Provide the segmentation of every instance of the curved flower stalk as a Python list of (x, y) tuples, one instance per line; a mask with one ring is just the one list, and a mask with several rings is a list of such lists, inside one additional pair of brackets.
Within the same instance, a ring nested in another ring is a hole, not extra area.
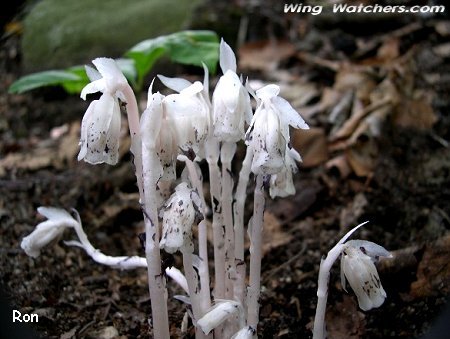
[(375, 267), (372, 260), (374, 260), (381, 256), (386, 257), (393, 257), (390, 253), (382, 247), (369, 241), (356, 240), (345, 242), (356, 230), (368, 222), (367, 221), (358, 225), (345, 234), (341, 239), (328, 253), (325, 259), (321, 261), (319, 272), (317, 296), (318, 300), (314, 322), (313, 335), (313, 339), (323, 339), (326, 337), (325, 320), (325, 315), (328, 292), (328, 286), (331, 267), (338, 257), (342, 254), (341, 263), (341, 280), (343, 288), (345, 289), (345, 277), (347, 278), (352, 288), (357, 295), (360, 308), (363, 310), (368, 310), (374, 307), (379, 307), (384, 301), (386, 294), (382, 287)]
[(230, 142), (236, 142), (240, 140), (244, 137), (245, 129), (245, 123), (249, 124), (252, 116), (252, 111), (248, 92), (241, 82), (236, 73), (236, 59), (234, 53), (229, 45), (222, 39), (220, 46), (220, 64), (223, 74), (220, 78), (214, 90), (212, 100), (213, 122), (214, 129), (213, 134), (219, 141)]
[[(78, 236), (78, 241), (64, 241), (66, 245), (82, 248), (92, 259), (98, 263), (115, 268), (128, 270), (142, 267), (147, 268), (147, 263), (145, 257), (133, 256), (108, 256), (92, 246), (83, 229), (80, 217), (77, 211), (73, 210), (76, 218), (63, 209), (52, 207), (38, 207), (37, 212), (49, 219), (38, 224), (33, 232), (22, 240), (21, 246), (28, 256), (35, 258), (40, 255), (40, 250), (50, 242), (60, 236), (66, 228), (73, 228)], [(166, 268), (166, 274), (174, 280), (182, 288), (187, 292), (188, 290), (186, 279), (182, 273), (174, 267)]]
[[(264, 87), (256, 91), (256, 96), (260, 101), (253, 117), (249, 128), (246, 134), (246, 144), (252, 146), (254, 151), (254, 155), (251, 168), (253, 173), (258, 174), (275, 174), (280, 172), (291, 164), (286, 164), (286, 148), (290, 148), (290, 141), (289, 126), (296, 128), (309, 129), (309, 127), (302, 118), (292, 107), (287, 101), (278, 96), (280, 90), (279, 86), (271, 84)], [(300, 156), (294, 149), (288, 153), (297, 161), (301, 160)]]
[(100, 99), (92, 101), (85, 114), (82, 121), (80, 143), (81, 148), (78, 156), (78, 160), (84, 159), (87, 162), (92, 164), (107, 163), (113, 165), (118, 162), (118, 153), (121, 122), (119, 98), (122, 102), (126, 102), (123, 90), (128, 84), (126, 79), (113, 59), (105, 58), (98, 58), (92, 61), (99, 71), (86, 66), (86, 71), (92, 82), (84, 87), (81, 93), (81, 98), (86, 101), (86, 95), (91, 93), (102, 92)]

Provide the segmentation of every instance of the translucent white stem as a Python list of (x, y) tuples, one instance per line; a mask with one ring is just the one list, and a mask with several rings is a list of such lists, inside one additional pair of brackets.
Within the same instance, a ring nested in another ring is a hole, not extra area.
[(246, 151), (246, 155), (243, 161), (239, 176), (239, 180), (235, 194), (234, 217), (235, 247), (236, 269), (236, 277), (234, 293), (234, 299), (238, 301), (245, 307), (245, 287), (246, 267), (244, 253), (245, 253), (244, 246), (245, 235), (244, 228), (244, 211), (246, 198), (247, 196), (246, 191), (251, 170), (251, 164), (253, 156), (253, 149), (249, 146)]
[[(189, 296), (192, 308), (194, 319), (194, 324), (203, 316), (200, 301), (200, 288), (199, 279), (194, 269), (193, 262), (193, 246), (192, 244), (182, 248), (181, 250), (183, 257), (183, 264), (184, 270), (188, 285), (189, 291)], [(203, 333), (200, 329), (196, 327), (196, 339), (201, 339), (209, 337)]]
[(220, 152), (218, 140), (210, 136), (207, 141), (205, 146), (206, 158), (209, 166), (210, 186), (211, 203), (213, 214), (212, 228), (213, 230), (214, 260), (214, 269), (215, 275), (214, 294), (215, 298), (225, 299), (225, 262), (224, 233), (222, 214), (221, 193), (222, 189), (221, 184), (221, 177), (218, 162)]
[(203, 220), (198, 224), (199, 240), (199, 252), (200, 262), (199, 269), (201, 288), (200, 292), (201, 296), (201, 306), (202, 316), (211, 306), (210, 283), (208, 261), (207, 238), (207, 225), (205, 220)]
[(164, 339), (169, 338), (169, 330), (167, 304), (167, 293), (164, 276), (161, 272), (161, 263), (159, 241), (160, 240), (156, 196), (157, 198), (156, 186), (158, 178), (156, 178), (156, 170), (160, 165), (155, 150), (146, 148), (144, 144), (142, 154), (144, 194), (143, 204), (145, 225), (146, 241), (145, 250), (148, 268), (148, 275), (149, 289), (151, 301), (153, 324), (154, 339)]
[(262, 249), (262, 236), (264, 213), (265, 204), (264, 187), (264, 180), (262, 175), (258, 175), (256, 178), (256, 183), (254, 193), (254, 207), (250, 237), (250, 267), (249, 284), (247, 298), (247, 308), (248, 310), (247, 325), (255, 329), (256, 329), (259, 319), (259, 301), (260, 291), (261, 271)]
[(368, 222), (364, 222), (351, 229), (328, 253), (325, 259), (322, 259), (319, 270), (318, 287), (317, 294), (318, 300), (314, 322), (313, 335), (313, 339), (325, 339), (326, 335), (325, 320), (326, 307), (328, 292), (328, 286), (330, 274), (330, 269), (341, 253), (343, 247), (343, 243), (360, 227)]
[[(147, 262), (146, 258), (137, 256), (110, 256), (106, 255), (92, 245), (82, 227), (81, 220), (78, 219), (78, 222), (74, 222), (72, 227), (75, 229), (79, 241), (65, 241), (65, 244), (69, 246), (75, 246), (81, 248), (97, 263), (115, 268), (126, 270), (141, 268), (147, 268)], [(175, 267), (170, 267), (165, 270), (166, 274), (170, 277), (184, 290), (188, 293), (188, 288), (186, 279), (182, 273)]]
[(234, 248), (234, 236), (233, 213), (232, 207), (233, 201), (233, 188), (234, 184), (232, 175), (231, 164), (236, 148), (236, 143), (232, 142), (225, 142), (222, 146), (221, 151), (222, 173), (222, 192), (221, 197), (223, 213), (223, 220), (225, 227), (225, 263), (226, 267), (225, 280), (225, 299), (232, 299), (234, 296), (234, 283), (236, 272), (236, 268)]

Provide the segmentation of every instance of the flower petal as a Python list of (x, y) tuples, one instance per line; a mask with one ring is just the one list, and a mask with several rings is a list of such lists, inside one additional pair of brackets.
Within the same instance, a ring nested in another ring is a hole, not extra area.
[(102, 76), (104, 78), (108, 81), (117, 82), (126, 82), (126, 79), (114, 59), (102, 57), (100, 58), (95, 58), (92, 62), (96, 67), (99, 72)]
[(220, 45), (220, 66), (223, 73), (224, 75), (227, 71), (231, 70), (232, 72), (236, 72), (237, 67), (236, 64), (236, 58), (234, 53), (230, 46), (225, 42), (222, 37)]
[(193, 84), (189, 81), (185, 79), (179, 78), (172, 78), (161, 75), (157, 75), (157, 76), (164, 85), (169, 88), (179, 93), (183, 90), (187, 88)]
[(185, 88), (181, 91), (180, 92), (181, 95), (188, 96), (193, 96), (203, 91), (203, 85), (201, 82), (197, 81), (194, 82), (194, 83)]
[(165, 97), (158, 92), (150, 95), (151, 91), (149, 91), (149, 98), (147, 102), (147, 109), (143, 113), (141, 117), (140, 124), (142, 139), (144, 145), (150, 149), (154, 149), (156, 146), (156, 141), (160, 132), (163, 118), (163, 111), (162, 100)]
[(58, 208), (50, 207), (38, 207), (38, 212), (49, 219), (38, 224), (32, 233), (22, 239), (21, 243), (21, 247), (26, 253), (28, 255), (35, 258), (39, 256), (42, 248), (62, 234), (66, 227), (74, 227), (78, 222), (66, 211)]
[(342, 257), (341, 268), (345, 276), (356, 295), (358, 299), (358, 303), (360, 308), (365, 311), (381, 306), (386, 298), (386, 293), (382, 286), (375, 266), (371, 258), (363, 253), (360, 249), (345, 244)]
[[(86, 143), (87, 147), (86, 153), (83, 158), (87, 162), (93, 164), (98, 164), (107, 161), (111, 161), (110, 154), (108, 154), (107, 143), (107, 139), (113, 136), (118, 138), (119, 137), (118, 133), (109, 134), (109, 130), (112, 118), (114, 114), (120, 114), (120, 108), (118, 111), (118, 105), (117, 100), (107, 93), (104, 93), (99, 100), (92, 102), (93, 109), (86, 121), (82, 120), (82, 135), (86, 133), (86, 140), (79, 140)], [(79, 159), (83, 155), (80, 150)]]
[(383, 247), (375, 243), (369, 241), (363, 240), (351, 240), (346, 242), (347, 245), (356, 248), (360, 249), (363, 253), (367, 255), (373, 259), (378, 259), (376, 258), (381, 257), (392, 258), (392, 254)]
[(305, 129), (309, 129), (309, 127), (304, 120), (296, 110), (291, 106), (289, 102), (284, 99), (280, 97), (276, 97), (272, 99), (274, 105), (280, 112), (280, 119), (285, 123), (295, 128)]
[(53, 207), (49, 207), (41, 206), (37, 208), (38, 213), (44, 216), (48, 219), (51, 219), (57, 221), (70, 220), (74, 218), (66, 211), (66, 210), (58, 208)]
[(91, 82), (84, 87), (81, 92), (80, 96), (83, 100), (87, 100), (86, 99), (87, 94), (91, 94), (99, 92), (104, 92), (106, 88), (106, 83), (105, 79), (102, 78)]
[(114, 101), (113, 112), (108, 130), (107, 129), (106, 142), (106, 146), (104, 150), (104, 162), (113, 165), (117, 164), (118, 160), (119, 152), (119, 146), (121, 123), (121, 114), (119, 104), (116, 99)]
[(94, 68), (88, 65), (85, 65), (85, 68), (86, 74), (90, 80), (92, 82), (98, 80), (102, 78), (101, 74)]
[(238, 77), (235, 73), (231, 71), (227, 71), (223, 76), (221, 76), (213, 94), (213, 103), (219, 101), (223, 103), (228, 111), (235, 112), (239, 99), (240, 89), (242, 85)]
[(273, 84), (269, 84), (261, 88), (256, 91), (256, 95), (259, 99), (264, 100), (272, 99), (273, 98), (277, 97), (280, 92), (280, 87), (277, 85)]

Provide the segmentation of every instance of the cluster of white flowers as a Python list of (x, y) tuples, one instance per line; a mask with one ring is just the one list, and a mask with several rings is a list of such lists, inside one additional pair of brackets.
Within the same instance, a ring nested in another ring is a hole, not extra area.
[[(293, 174), (297, 172), (297, 162), (301, 161), (300, 154), (290, 146), (290, 128), (303, 129), (309, 128), (303, 119), (287, 101), (280, 97), (280, 86), (271, 84), (254, 91), (236, 73), (236, 59), (231, 47), (222, 40), (220, 44), (220, 66), (223, 73), (209, 99), (208, 69), (204, 66), (205, 75), (203, 83), (159, 76), (160, 82), (176, 93), (165, 95), (153, 91), (153, 81), (150, 85), (146, 109), (139, 115), (135, 96), (114, 60), (106, 58), (96, 58), (93, 62), (97, 69), (86, 67), (91, 82), (82, 90), (81, 97), (85, 100), (87, 94), (102, 92), (100, 99), (91, 102), (82, 120), (79, 159), (92, 164), (107, 163), (113, 165), (119, 160), (119, 145), (121, 122), (121, 103), (126, 103), (137, 180), (145, 224), (145, 257), (110, 257), (96, 250), (89, 242), (81, 226), (81, 222), (63, 210), (47, 208), (38, 211), (50, 219), (38, 225), (33, 233), (23, 239), (22, 247), (28, 255), (35, 257), (39, 255), (41, 248), (60, 235), (68, 227), (74, 228), (80, 240), (67, 243), (82, 248), (96, 261), (103, 264), (123, 268), (147, 267), (152, 305), (154, 338), (168, 338), (167, 293), (161, 267), (160, 249), (172, 254), (182, 252), (184, 275), (175, 268), (165, 268), (165, 272), (175, 280), (189, 295), (176, 297), (190, 305), (189, 313), (196, 328), (196, 338), (208, 338), (213, 330), (215, 338), (254, 338), (258, 321), (262, 250), (262, 232), (265, 201), (264, 182), (270, 182), (270, 197), (284, 197), (295, 193)], [(342, 246), (342, 272), (357, 295), (360, 306), (364, 310), (380, 306), (386, 296), (371, 258), (375, 256), (386, 255), (380, 248), (368, 243), (349, 242)], [(254, 213), (248, 227), (251, 246), (248, 280), (244, 251), (244, 207), (250, 172), (255, 176)], [(215, 291), (211, 296), (208, 264), (207, 224), (203, 220), (209, 205), (213, 215)], [(247, 148), (237, 186), (231, 171), (236, 145), (243, 140)], [(203, 176), (197, 162), (207, 157), (210, 174), (210, 204), (205, 201), (202, 185)], [(179, 177), (177, 170), (177, 160), (184, 162), (187, 171)], [(253, 114), (250, 94), (256, 99), (256, 108)], [(245, 281), (249, 281), (248, 294), (245, 288)], [(345, 277), (342, 281), (345, 289)]]

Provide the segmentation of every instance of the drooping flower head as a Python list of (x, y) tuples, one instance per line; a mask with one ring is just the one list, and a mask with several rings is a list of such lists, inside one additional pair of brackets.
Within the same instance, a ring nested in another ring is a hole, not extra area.
[(87, 74), (91, 81), (89, 84), (84, 87), (81, 93), (81, 98), (86, 100), (86, 95), (91, 93), (102, 92), (100, 99), (92, 101), (87, 110), (82, 120), (81, 130), (79, 160), (83, 159), (87, 162), (92, 164), (107, 163), (113, 165), (118, 162), (119, 135), (120, 133), (121, 121), (119, 99), (124, 101), (124, 96), (121, 90), (127, 85), (127, 81), (114, 60), (109, 58), (98, 58), (92, 61), (97, 70), (90, 67), (86, 67)]
[(38, 207), (38, 212), (42, 215), (49, 219), (38, 224), (32, 233), (22, 239), (21, 246), (28, 256), (35, 258), (39, 256), (42, 248), (61, 235), (67, 227), (75, 227), (79, 221), (75, 220), (69, 213), (62, 209), (51, 207)]
[(203, 142), (208, 135), (210, 123), (210, 103), (206, 100), (207, 94), (203, 85), (197, 81), (193, 83), (183, 79), (158, 76), (165, 85), (179, 93), (172, 94), (165, 96), (159, 93), (152, 93), (152, 84), (149, 89), (148, 95), (147, 108), (142, 115), (141, 120), (141, 132), (144, 143), (148, 143), (148, 148), (154, 148), (161, 162), (163, 169), (162, 180), (173, 180), (176, 178), (175, 165), (177, 157), (181, 150), (188, 151), (191, 149), (198, 155), (203, 153)]
[(210, 111), (207, 103), (202, 95), (203, 89), (203, 85), (197, 81), (183, 89), (178, 93), (168, 95), (163, 100), (164, 109), (167, 114), (167, 118), (169, 125), (173, 130), (176, 136), (178, 147), (186, 151), (192, 148), (196, 154), (203, 146), (203, 142), (206, 138), (208, 134), (210, 121)]
[(249, 124), (252, 116), (252, 112), (249, 94), (236, 73), (236, 59), (234, 53), (229, 45), (222, 39), (220, 46), (220, 65), (223, 73), (218, 82), (213, 93), (212, 103), (214, 136), (220, 141), (231, 142), (236, 142), (243, 139), (245, 131), (245, 123)]
[(386, 298), (386, 293), (382, 286), (377, 270), (374, 263), (380, 257), (392, 257), (392, 255), (383, 247), (372, 242), (361, 240), (351, 240), (344, 244), (341, 257), (341, 284), (346, 291), (346, 279), (358, 298), (358, 303), (360, 308), (365, 311), (381, 306)]
[(286, 100), (278, 96), (280, 90), (279, 86), (271, 84), (263, 87), (256, 92), (256, 96), (259, 101), (258, 105), (246, 135), (246, 144), (252, 146), (254, 152), (254, 156), (251, 167), (252, 172), (256, 174), (261, 174), (270, 175), (279, 173), (285, 169), (292, 168), (292, 162), (286, 158), (287, 152), (295, 161), (301, 161), (300, 155), (295, 150), (290, 147), (290, 141), (289, 126), (296, 128), (307, 129), (309, 128), (303, 119), (292, 107)]

